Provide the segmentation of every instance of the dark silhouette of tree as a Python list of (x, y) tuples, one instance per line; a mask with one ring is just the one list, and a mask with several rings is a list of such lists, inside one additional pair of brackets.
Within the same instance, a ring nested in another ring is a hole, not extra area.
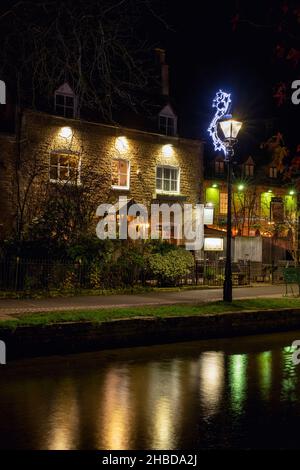
[(0, 11), (1, 50), (0, 55), (0, 73), (6, 79), (8, 86), (15, 89), (18, 107), (33, 106), (41, 99), (53, 100), (53, 92), (65, 82), (69, 83), (78, 99), (78, 106), (96, 110), (107, 120), (112, 120), (112, 112), (114, 108), (124, 105), (136, 110), (141, 107), (140, 91), (153, 87), (154, 69), (149, 52), (152, 48), (143, 29), (144, 24), (143, 15), (151, 18), (148, 22), (160, 20), (159, 15), (154, 16), (152, 0), (67, 0), (60, 1), (54, 0), (26, 1), (1, 2)]

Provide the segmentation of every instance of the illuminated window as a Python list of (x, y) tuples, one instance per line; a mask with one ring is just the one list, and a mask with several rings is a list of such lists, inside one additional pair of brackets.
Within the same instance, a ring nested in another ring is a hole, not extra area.
[(223, 174), (224, 172), (224, 161), (215, 161), (215, 173), (218, 174)]
[(221, 192), (220, 195), (220, 210), (219, 208), (220, 214), (227, 214), (227, 207), (228, 209), (227, 200), (227, 193)]
[(160, 115), (159, 118), (159, 129), (162, 134), (170, 136), (174, 136), (176, 132), (175, 125), (175, 119), (172, 117)]
[(73, 154), (55, 153), (51, 153), (50, 158), (50, 181), (55, 182), (75, 184), (80, 184), (80, 160), (77, 154)]
[(76, 97), (73, 91), (69, 85), (65, 82), (59, 89), (55, 91), (55, 111), (57, 115), (68, 118), (75, 118), (77, 113), (76, 104)]
[(156, 189), (158, 192), (162, 192), (179, 193), (179, 169), (170, 167), (158, 166), (156, 170)]
[(269, 170), (269, 177), (272, 178), (277, 178), (277, 168), (275, 167), (270, 167)]
[(245, 176), (252, 177), (254, 174), (254, 165), (250, 164), (246, 164), (244, 168)]
[(130, 165), (129, 161), (122, 159), (114, 159), (112, 162), (112, 187), (116, 189), (129, 189), (130, 183), (129, 181), (130, 177)]

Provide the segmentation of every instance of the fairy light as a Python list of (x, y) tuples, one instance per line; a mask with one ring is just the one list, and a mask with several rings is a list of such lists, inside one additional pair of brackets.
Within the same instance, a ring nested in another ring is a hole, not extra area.
[(214, 149), (217, 151), (223, 151), (226, 156), (227, 151), (224, 143), (218, 135), (218, 131), (217, 129), (218, 123), (224, 116), (228, 114), (228, 112), (231, 102), (231, 94), (219, 90), (216, 95), (213, 101), (212, 107), (217, 109), (213, 119), (210, 124), (208, 131), (213, 141)]

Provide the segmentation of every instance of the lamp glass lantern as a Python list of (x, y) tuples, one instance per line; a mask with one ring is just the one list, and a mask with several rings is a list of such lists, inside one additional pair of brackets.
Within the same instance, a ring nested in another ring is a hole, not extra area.
[(226, 141), (231, 141), (236, 139), (239, 132), (242, 126), (242, 122), (234, 120), (235, 119), (226, 119), (228, 120), (220, 121), (220, 126), (223, 133)]

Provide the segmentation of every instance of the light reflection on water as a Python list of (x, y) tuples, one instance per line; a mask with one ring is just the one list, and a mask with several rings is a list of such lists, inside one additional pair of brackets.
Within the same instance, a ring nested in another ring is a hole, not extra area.
[(292, 365), (292, 352), (287, 346), (300, 336), (300, 332), (226, 340), (217, 340), (84, 354), (65, 357), (45, 358), (13, 362), (1, 370), (0, 405), (0, 448), (60, 449), (166, 449), (232, 447), (298, 447), (297, 430), (300, 417), (300, 387), (299, 378), (300, 366)]

